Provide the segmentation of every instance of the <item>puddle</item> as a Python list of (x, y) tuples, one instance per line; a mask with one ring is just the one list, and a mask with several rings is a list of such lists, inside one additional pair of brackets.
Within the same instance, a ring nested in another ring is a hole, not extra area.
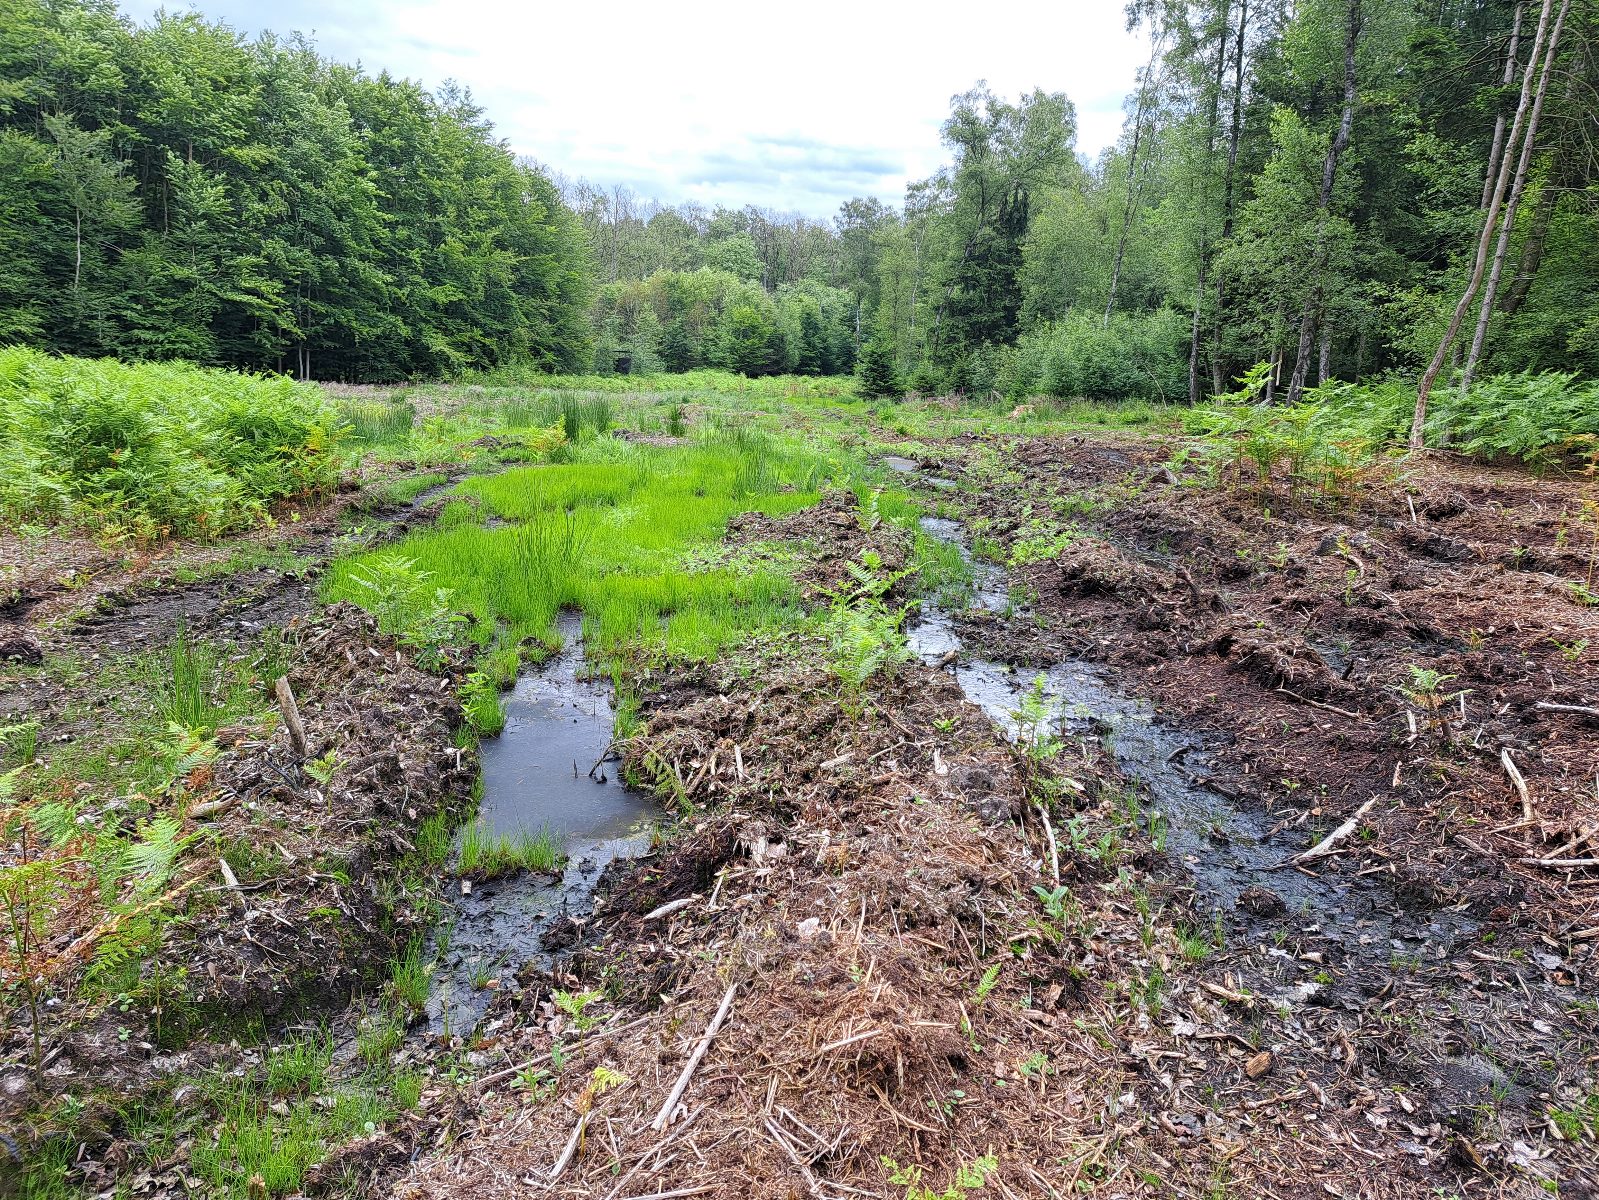
[(450, 882), (452, 915), (443, 922), (434, 950), (440, 949), (427, 1011), (431, 1032), (464, 1033), (478, 1021), (493, 995), (488, 979), (509, 987), (517, 970), (529, 961), (547, 968), (553, 955), (541, 944), (545, 934), (560, 917), (583, 917), (591, 910), (593, 889), (603, 869), (613, 860), (637, 855), (649, 846), (649, 825), (660, 811), (648, 797), (625, 788), (615, 777), (616, 763), (602, 762), (591, 779), (589, 769), (607, 752), (615, 725), (609, 686), (603, 679), (586, 679), (580, 615), (563, 613), (557, 624), (564, 650), (521, 677), (504, 703), (507, 724), (499, 737), (483, 741), (481, 753), (483, 796), (478, 819), (498, 836), (549, 829), (569, 857), (560, 877), (523, 873), (474, 884), (471, 893), (463, 896), (453, 876)]
[[(1309, 845), (1311, 834), (1306, 828), (1280, 828), (1271, 813), (1241, 805), (1204, 782), (1214, 759), (1201, 738), (1161, 723), (1148, 703), (1118, 690), (1103, 666), (1072, 660), (1040, 670), (1020, 669), (965, 654), (954, 614), (928, 604), (909, 633), (912, 649), (930, 666), (958, 653), (954, 673), (964, 693), (1014, 742), (1021, 731), (1016, 712), (1038, 677), (1061, 730), (1101, 740), (1123, 774), (1141, 787), (1146, 828), (1160, 827), (1165, 853), (1190, 873), (1200, 905), (1248, 926), (1298, 929), (1303, 935), (1337, 940), (1351, 950), (1367, 945), (1372, 953), (1444, 959), (1476, 925), (1455, 911), (1405, 911), (1384, 883), (1331, 876), (1320, 878), (1278, 864)], [(920, 526), (930, 535), (959, 546), (974, 572), (974, 607), (999, 614), (1009, 607), (1004, 571), (993, 564), (971, 558), (960, 522), (924, 517)], [(1282, 910), (1255, 922), (1236, 903), (1249, 888), (1265, 888), (1282, 900)]]
[(923, 473), (919, 461), (895, 455), (886, 455), (879, 460), (891, 470), (899, 473), (916, 475), (919, 479), (941, 490), (955, 490), (958, 486), (957, 481), (947, 478)]

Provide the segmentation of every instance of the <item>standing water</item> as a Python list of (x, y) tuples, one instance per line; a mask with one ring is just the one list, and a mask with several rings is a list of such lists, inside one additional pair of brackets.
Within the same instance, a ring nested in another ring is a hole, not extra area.
[[(1198, 896), (1215, 910), (1234, 910), (1246, 889), (1269, 889), (1301, 931), (1436, 958), (1446, 957), (1475, 924), (1452, 911), (1412, 911), (1394, 903), (1391, 890), (1376, 882), (1281, 869), (1288, 858), (1305, 847), (1306, 830), (1285, 827), (1260, 808), (1244, 806), (1205, 782), (1204, 769), (1214, 762), (1200, 738), (1157, 721), (1152, 706), (1117, 689), (1102, 666), (1068, 660), (1033, 672), (967, 654), (954, 614), (928, 604), (909, 632), (910, 647), (926, 663), (937, 666), (953, 659), (956, 678), (966, 698), (977, 704), (1012, 741), (1021, 734), (1018, 710), (1037, 680), (1060, 728), (1082, 735), (1099, 735), (1122, 772), (1147, 794), (1150, 826), (1168, 854), (1187, 868)], [(922, 518), (923, 532), (957, 547), (973, 572), (974, 607), (1000, 616), (1010, 608), (1003, 570), (969, 556), (963, 526), (948, 519)]]
[(434, 1032), (465, 1033), (482, 1016), (496, 987), (507, 985), (526, 962), (547, 966), (551, 956), (542, 943), (547, 930), (561, 917), (583, 917), (591, 910), (593, 890), (603, 868), (616, 859), (634, 856), (649, 845), (648, 823), (658, 810), (647, 797), (626, 788), (614, 777), (609, 752), (615, 727), (608, 684), (587, 677), (579, 613), (562, 613), (557, 626), (564, 648), (538, 668), (523, 675), (503, 705), (507, 723), (498, 737), (484, 741), (481, 753), (482, 799), (477, 820), (495, 837), (549, 832), (568, 858), (559, 876), (523, 872), (473, 884), (469, 893), (454, 889), (452, 922), (441, 936), (428, 1015)]

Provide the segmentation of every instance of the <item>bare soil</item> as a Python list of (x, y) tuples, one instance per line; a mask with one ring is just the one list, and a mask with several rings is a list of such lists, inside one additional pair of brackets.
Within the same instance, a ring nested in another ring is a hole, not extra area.
[[(1158, 442), (1079, 438), (951, 440), (936, 471), (966, 484), (956, 493), (916, 480), (1006, 552), (1024, 535), (1023, 515), (1064, 499), (1080, 531), (1054, 556), (1009, 571), (1020, 606), (961, 618), (967, 651), (1027, 669), (1086, 662), (1128, 695), (1147, 697), (1176, 747), (1165, 765), (1227, 802), (1282, 860), (1219, 905), (1205, 859), (1231, 860), (1241, 833), (1218, 825), (1197, 852), (1165, 849), (1153, 805), (1092, 726), (1045, 763), (1011, 745), (946, 672), (911, 662), (842, 697), (816, 640), (796, 633), (712, 666), (640, 673), (643, 731), (624, 747), (625, 765), (683, 815), (651, 854), (609, 872), (592, 915), (551, 930), (546, 947), (567, 952), (552, 972), (524, 970), (466, 1044), (431, 1048), (433, 1080), (406, 1121), (336, 1149), (306, 1184), (326, 1196), (837, 1197), (937, 1194), (991, 1159), (981, 1196), (1361, 1197), (1595, 1195), (1594, 1116), (1553, 1119), (1598, 1103), (1599, 720), (1537, 705), (1599, 706), (1599, 610), (1580, 603), (1595, 531), (1577, 518), (1593, 486), (1432, 459), (1335, 502), (1278, 488), (1201, 486)], [(324, 788), (293, 765), (281, 731), (233, 729), (208, 781), (239, 887), (208, 857), (173, 880), (190, 899), (150, 970), (188, 967), (187, 1018), (197, 1032), (239, 1011), (285, 1022), (356, 991), (416, 926), (424, 901), (401, 886), (416, 824), (465, 800), (476, 765), (453, 745), (455, 679), (423, 673), (352, 608), (311, 616), (304, 581), (247, 576), (170, 589), (128, 565), (80, 566), (91, 586), (47, 572), (16, 579), (0, 646), (149, 645), (186, 622), (225, 638), (231, 622), (288, 622), (311, 749), (351, 765)], [(863, 529), (848, 495), (784, 519), (741, 518), (729, 541), (790, 546), (807, 596), (821, 598), (868, 548), (897, 570), (909, 540), (892, 526)], [(109, 1010), (58, 1043), (47, 1090), (106, 1080), (125, 1094), (237, 1051), (203, 1039), (174, 1054)], [(110, 1127), (84, 1144), (79, 1173), (97, 1188), (126, 1179), (137, 1154)], [(1302, 881), (1361, 895), (1364, 915), (1349, 922), (1294, 903)], [(56, 702), (41, 683), (0, 693), (0, 714)], [(725, 1004), (725, 1017), (675, 1105), (665, 1103)], [(39, 1087), (11, 1073), (3, 1102), (20, 1112)], [(1290, 861), (1359, 812), (1330, 854)], [(183, 1174), (140, 1177), (149, 1195), (183, 1193)], [(556, 994), (599, 993), (579, 1017)], [(1412, 666), (1438, 673), (1437, 689), (1418, 691)]]
[[(1008, 548), (1026, 505), (1081, 492), (1100, 505), (1059, 557), (1012, 570), (1031, 602), (1009, 617), (968, 616), (969, 645), (1027, 668), (1084, 659), (1154, 705), (1208, 790), (1270, 823), (1259, 839), (1285, 859), (1218, 913), (1206, 890), (1204, 864), (1159, 851), (1147, 809), (1130, 829), (1114, 755), (1090, 736), (1047, 768), (1070, 802), (1046, 829), (1033, 800), (1041, 773), (966, 701), (949, 674), (909, 665), (846, 705), (805, 642), (769, 647), (753, 660), (645, 681), (647, 730), (628, 747), (629, 762), (693, 806), (669, 845), (617, 878), (561, 974), (506, 998), (471, 1111), (393, 1184), (394, 1195), (903, 1196), (913, 1163), (936, 1191), (991, 1153), (986, 1195), (1388, 1196), (1593, 1194), (1593, 1138), (1550, 1119), (1595, 1094), (1594, 869), (1529, 861), (1594, 855), (1596, 727), (1587, 717), (1532, 706), (1599, 702), (1593, 655), (1556, 646), (1599, 641), (1599, 624), (1565, 584), (1585, 578), (1579, 485), (1432, 461), (1399, 480), (1372, 480), (1352, 504), (1197, 486), (1161, 469), (1170, 447), (1075, 437), (1004, 445), (1005, 476), (973, 476), (958, 498), (973, 525)], [(805, 544), (813, 590), (825, 590), (866, 543), (842, 501), (783, 522), (747, 521), (738, 536)], [(1373, 914), (1350, 925), (1285, 903), (1298, 892), (1280, 871), (1360, 892)], [(651, 1125), (728, 994), (728, 1014), (663, 1130)], [(515, 1066), (543, 1064), (557, 1042), (570, 1054), (553, 1095), (516, 1089)], [(603, 989), (600, 1025), (577, 1031), (552, 990)], [(1069, 898), (1063, 920), (1046, 918), (1033, 888), (1053, 886), (1050, 837)], [(1287, 862), (1376, 798), (1331, 854)], [(1415, 690), (1411, 664), (1445, 675), (1436, 711)], [(979, 462), (974, 443), (953, 443), (941, 473)], [(1531, 820), (1501, 762), (1506, 749), (1528, 784)], [(1107, 830), (1123, 847), (1113, 861), (1091, 849)]]

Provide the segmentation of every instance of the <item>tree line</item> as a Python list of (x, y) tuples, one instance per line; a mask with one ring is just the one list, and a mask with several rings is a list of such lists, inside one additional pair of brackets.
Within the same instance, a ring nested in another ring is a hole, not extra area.
[(895, 203), (853, 198), (828, 220), (762, 210), (657, 204), (622, 188), (563, 181), (513, 157), (462, 90), (424, 88), (324, 61), (301, 40), (249, 40), (188, 15), (133, 28), (100, 0), (0, 0), (0, 337), (85, 353), (188, 358), (358, 380), (441, 373), (517, 358), (564, 369), (635, 372), (717, 366), (748, 373), (866, 371), (870, 388), (1199, 401), (1263, 361), (1267, 397), (1292, 399), (1326, 379), (1441, 378), (1555, 368), (1599, 374), (1599, 195), (1595, 0), (1134, 0), (1127, 17), (1149, 40), (1119, 142), (1091, 162), (1075, 152), (1076, 110), (1063, 92), (1001, 97), (982, 85), (954, 98), (942, 131), (948, 162)]
[(0, 0), (0, 344), (19, 342), (75, 354), (189, 360), (335, 379), (389, 379), (440, 374), (515, 358), (565, 370), (588, 365), (589, 268), (582, 230), (546, 175), (516, 161), (466, 92), (452, 85), (436, 90), (328, 61), (300, 37), (251, 39), (192, 14), (163, 14), (139, 28), (119, 17), (111, 0)]

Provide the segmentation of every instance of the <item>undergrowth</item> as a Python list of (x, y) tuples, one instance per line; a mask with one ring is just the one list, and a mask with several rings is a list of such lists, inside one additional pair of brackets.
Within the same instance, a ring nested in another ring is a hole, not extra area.
[[(1412, 383), (1394, 380), (1370, 384), (1333, 382), (1308, 390), (1296, 405), (1267, 405), (1263, 401), (1270, 366), (1260, 363), (1239, 380), (1240, 390), (1218, 398), (1215, 406), (1189, 411), (1184, 426), (1199, 439), (1191, 453), (1215, 475), (1227, 472), (1234, 481), (1252, 480), (1261, 489), (1282, 481), (1292, 490), (1307, 486), (1333, 496), (1347, 496), (1364, 470), (1405, 445), (1416, 396)], [(1488, 461), (1515, 460), (1539, 472), (1592, 458), (1599, 449), (1599, 381), (1581, 381), (1574, 373), (1526, 373), (1479, 379), (1468, 392), (1446, 387), (1433, 393), (1426, 426), (1426, 444)]]
[(258, 376), (170, 363), (134, 364), (49, 355), (19, 347), (0, 348), (0, 514), (9, 520), (55, 523), (92, 532), (105, 539), (147, 542), (168, 536), (214, 537), (270, 518), (275, 504), (291, 499), (328, 493), (338, 479), (341, 426), (334, 407), (318, 388), (273, 376)]

